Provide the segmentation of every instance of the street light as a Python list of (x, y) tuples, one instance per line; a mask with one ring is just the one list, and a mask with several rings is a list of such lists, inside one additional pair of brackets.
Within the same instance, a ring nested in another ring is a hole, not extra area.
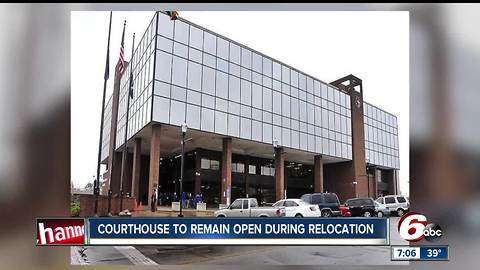
[(182, 211), (183, 205), (183, 197), (182, 199), (183, 191), (183, 185), (184, 165), (184, 154), (185, 146), (184, 148), (185, 142), (185, 136), (188, 128), (186, 123), (184, 121), (181, 126), (182, 135), (182, 139), (181, 146), (182, 144), (181, 155), (181, 166), (180, 185), (179, 197), (180, 199), (180, 212), (178, 216), (179, 217), (183, 217)]

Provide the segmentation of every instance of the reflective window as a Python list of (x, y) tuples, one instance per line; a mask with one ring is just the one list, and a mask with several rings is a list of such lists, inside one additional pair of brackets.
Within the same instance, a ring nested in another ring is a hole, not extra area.
[(270, 111), (272, 110), (272, 92), (270, 89), (263, 87), (263, 110)]
[(170, 123), (176, 125), (181, 125), (185, 120), (185, 103), (172, 100), (171, 103), (170, 119)]
[(240, 135), (240, 117), (233, 115), (229, 114), (228, 117), (228, 134), (232, 136), (236, 136), (239, 137)]
[(241, 118), (241, 132), (240, 136), (243, 138), (250, 139), (251, 137), (251, 120), (246, 118)]
[(252, 58), (251, 52), (250, 50), (243, 48), (241, 50), (241, 64), (242, 66), (247, 68), (251, 68), (251, 56)]
[(201, 129), (207, 131), (213, 132), (214, 130), (214, 111), (210, 109), (204, 108), (202, 108), (201, 111)]
[(206, 93), (213, 95), (215, 94), (215, 72), (213, 69), (206, 67), (203, 68), (203, 73), (202, 90), (205, 94)]
[(274, 78), (279, 81), (281, 81), (281, 65), (278, 63), (274, 61), (273, 64), (273, 78)]
[(216, 95), (223, 98), (228, 99), (228, 75), (225, 73), (218, 71), (216, 73)]
[(195, 27), (191, 26), (190, 29), (190, 44), (188, 44), (192, 47), (194, 47), (200, 50), (202, 50), (203, 46), (203, 31)]
[(251, 105), (251, 82), (245, 80), (241, 80), (241, 102), (242, 104)]
[(184, 59), (175, 56), (173, 57), (172, 76), (172, 83), (177, 85), (180, 86), (186, 87), (186, 75), (187, 61)]
[(227, 60), (229, 59), (229, 42), (221, 38), (217, 38), (217, 56)]
[(240, 102), (240, 79), (234, 76), (230, 75), (229, 78), (229, 100), (233, 101)]
[(190, 90), (188, 90), (187, 93), (187, 102), (199, 105), (201, 104), (201, 94), (198, 92)]
[(256, 84), (252, 84), (252, 106), (261, 109), (262, 107), (262, 87)]
[(291, 83), (290, 82), (290, 68), (289, 68), (286, 66), (282, 65), (282, 82), (283, 82), (287, 84)]
[(172, 22), (168, 16), (163, 14), (159, 14), (158, 19), (158, 28), (157, 30), (160, 35), (167, 37), (171, 39), (173, 38), (173, 26), (174, 22), (173, 20)]
[(202, 63), (202, 52), (193, 48), (189, 48), (189, 59), (194, 61), (198, 63)]
[(252, 62), (252, 69), (257, 72), (261, 73), (262, 71), (262, 56), (256, 53), (252, 53), (253, 57)]
[(173, 41), (169, 39), (165, 38), (161, 36), (158, 36), (157, 41), (157, 48), (171, 53), (173, 49)]
[(177, 20), (175, 20), (174, 36), (174, 40), (180, 42), (185, 43), (183, 44), (188, 44), (189, 30), (189, 25), (181, 21)]
[(219, 58), (217, 60), (217, 69), (225, 72), (228, 73), (229, 69), (229, 65), (227, 61)]
[(215, 114), (215, 132), (223, 134), (226, 134), (227, 132), (227, 114), (222, 112), (216, 111)]
[(171, 79), (171, 72), (172, 56), (169, 54), (159, 51), (157, 51), (156, 68), (156, 78), (159, 80), (170, 83)]
[(200, 91), (201, 89), (201, 69), (202, 69), (201, 65), (193, 62), (189, 62), (188, 65), (188, 88)]
[(230, 61), (239, 65), (240, 65), (240, 47), (237, 45), (233, 43), (230, 43)]
[(189, 128), (200, 129), (200, 107), (189, 104), (187, 104), (187, 108), (186, 121), (187, 125)]
[(258, 121), (252, 121), (252, 139), (258, 141), (262, 141), (262, 123)]
[(185, 58), (188, 58), (188, 48), (187, 46), (177, 42), (175, 42), (174, 45), (174, 54)]
[(213, 35), (207, 32), (204, 32), (204, 45), (203, 50), (213, 55), (216, 55), (216, 37)]
[(264, 57), (263, 60), (263, 74), (267, 76), (272, 77), (272, 60), (266, 57)]

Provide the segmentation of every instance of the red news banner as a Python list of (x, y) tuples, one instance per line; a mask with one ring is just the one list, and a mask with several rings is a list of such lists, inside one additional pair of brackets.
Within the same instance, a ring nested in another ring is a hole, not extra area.
[(74, 219), (70, 218), (66, 219), (56, 218), (48, 219), (37, 219), (37, 234), (36, 245), (84, 245), (85, 237), (85, 223), (84, 219)]

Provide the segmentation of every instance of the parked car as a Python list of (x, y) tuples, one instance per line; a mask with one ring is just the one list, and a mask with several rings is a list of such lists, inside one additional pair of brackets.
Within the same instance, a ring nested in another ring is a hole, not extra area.
[(388, 209), (385, 205), (380, 203), (376, 201), (375, 202), (375, 208), (376, 216), (379, 217), (383, 217), (388, 216), (390, 215), (390, 211)]
[(253, 198), (240, 198), (242, 199), (237, 199), (226, 208), (218, 210), (214, 212), (214, 216), (219, 217), (281, 217), (285, 216), (285, 207), (259, 207), (258, 204), (257, 199)]
[(284, 199), (276, 202), (272, 207), (285, 207), (285, 217), (320, 217), (321, 213), (318, 205), (314, 204), (310, 204), (300, 199)]
[(305, 194), (301, 196), (301, 200), (302, 200), (310, 204), (315, 204), (319, 207), (322, 217), (339, 216), (341, 215), (340, 208), (340, 203), (338, 197), (335, 193), (314, 193), (312, 194)]
[(375, 209), (375, 204), (373, 199), (371, 198), (352, 198), (354, 199), (349, 199), (345, 202), (345, 206), (348, 207), (352, 217), (359, 216), (370, 217), (375, 215), (376, 214)]
[(340, 205), (341, 216), (342, 215), (344, 217), (350, 217), (351, 215), (350, 210), (349, 212), (349, 208), (344, 205)]
[(410, 205), (408, 200), (405, 196), (399, 195), (388, 195), (383, 197), (379, 197), (376, 201), (380, 203), (385, 205), (391, 213), (395, 213), (396, 215), (401, 217), (402, 216), (407, 212), (409, 211), (409, 207)]

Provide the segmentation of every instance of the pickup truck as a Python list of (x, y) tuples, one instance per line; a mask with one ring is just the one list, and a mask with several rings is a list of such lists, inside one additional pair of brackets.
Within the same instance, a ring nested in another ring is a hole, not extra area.
[(217, 217), (285, 217), (285, 208), (281, 207), (259, 207), (256, 198), (241, 198), (236, 200), (226, 208), (215, 211), (214, 214)]

